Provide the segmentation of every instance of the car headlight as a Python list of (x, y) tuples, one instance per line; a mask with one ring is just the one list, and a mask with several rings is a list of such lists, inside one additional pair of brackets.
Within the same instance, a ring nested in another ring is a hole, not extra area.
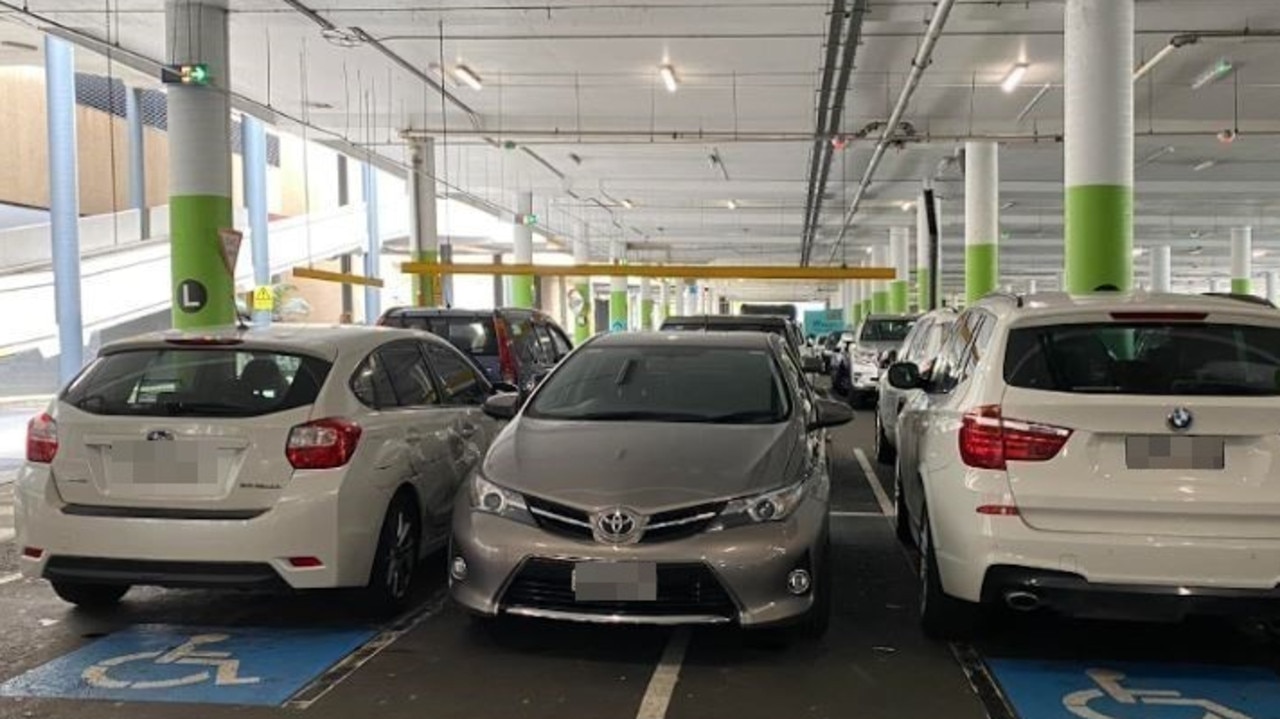
[(730, 501), (721, 512), (720, 519), (712, 529), (723, 529), (736, 526), (784, 521), (793, 513), (803, 500), (811, 484), (807, 478), (792, 485), (753, 496), (740, 498)]
[(476, 473), (472, 480), (470, 490), (471, 508), (475, 511), (503, 517), (532, 524), (533, 520), (523, 496), (517, 492), (500, 487)]

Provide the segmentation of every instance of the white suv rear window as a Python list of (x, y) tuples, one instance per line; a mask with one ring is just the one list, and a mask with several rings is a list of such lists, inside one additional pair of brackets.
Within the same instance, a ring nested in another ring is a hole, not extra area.
[(247, 349), (142, 349), (118, 352), (101, 357), (64, 392), (62, 400), (86, 412), (101, 415), (224, 417), (247, 417), (263, 415), (313, 404), (331, 367), (326, 361), (302, 355)]
[(1280, 395), (1280, 328), (1178, 321), (1158, 322), (1072, 324), (1012, 329), (1005, 352), (1004, 373), (1006, 383), (1015, 387), (1048, 391), (1107, 394), (1265, 396)]

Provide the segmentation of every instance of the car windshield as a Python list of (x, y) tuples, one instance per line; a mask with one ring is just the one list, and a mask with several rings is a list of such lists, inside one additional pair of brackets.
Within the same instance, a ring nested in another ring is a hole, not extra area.
[(1015, 329), (1009, 335), (1004, 366), (1005, 379), (1011, 386), (1050, 391), (1105, 394), (1267, 396), (1280, 395), (1280, 328), (1240, 325), (1185, 323), (1129, 323), (1074, 324)]
[(562, 368), (552, 375), (530, 403), (525, 415), (533, 418), (594, 421), (637, 421), (757, 424), (782, 422), (789, 416), (789, 396), (770, 351), (705, 347), (613, 346), (584, 348), (570, 358)]
[(86, 372), (64, 392), (62, 400), (85, 412), (100, 415), (215, 417), (253, 417), (313, 404), (331, 367), (325, 360), (280, 352), (245, 349), (140, 349), (109, 354), (95, 361)]
[(860, 335), (860, 341), (887, 342), (902, 342), (916, 321), (911, 319), (872, 319), (864, 323)]

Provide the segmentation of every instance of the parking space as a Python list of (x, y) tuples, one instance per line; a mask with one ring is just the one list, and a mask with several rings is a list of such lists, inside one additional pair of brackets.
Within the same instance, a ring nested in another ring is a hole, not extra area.
[(337, 719), (376, 710), (379, 716), (473, 717), (477, 716), (642, 718), (747, 717), (949, 717), (1235, 719), (1277, 716), (1274, 643), (1267, 628), (1238, 622), (1194, 621), (1182, 625), (1091, 622), (1002, 614), (973, 645), (950, 645), (925, 639), (918, 628), (916, 558), (898, 545), (868, 476), (889, 496), (892, 470), (866, 460), (871, 425), (862, 421), (833, 433), (833, 532), (836, 606), (829, 635), (819, 643), (781, 642), (776, 636), (725, 629), (626, 628), (519, 621), (478, 624), (444, 599), (443, 557), (434, 558), (410, 612), (392, 623), (375, 621), (349, 595), (321, 593), (294, 595), (134, 590), (117, 610), (96, 614), (67, 608), (39, 581), (8, 581), (0, 591), (0, 717), (81, 716), (89, 703), (95, 717), (172, 717), (175, 704), (202, 703), (201, 716), (275, 716), (293, 711)]

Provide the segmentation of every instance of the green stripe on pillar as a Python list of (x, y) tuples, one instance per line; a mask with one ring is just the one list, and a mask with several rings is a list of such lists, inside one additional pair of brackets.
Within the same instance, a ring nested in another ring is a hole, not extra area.
[(863, 303), (859, 302), (852, 305), (850, 312), (850, 325), (854, 327), (861, 323), (863, 312)]
[(1066, 270), (1068, 291), (1074, 294), (1094, 292), (1100, 287), (1110, 285), (1122, 291), (1130, 290), (1132, 282), (1132, 188), (1118, 185), (1087, 185), (1067, 188), (1065, 199)]
[(998, 249), (996, 244), (991, 243), (967, 245), (966, 249), (965, 282), (967, 303), (971, 304), (996, 289), (998, 266)]
[(582, 308), (574, 319), (575, 326), (574, 331), (575, 344), (579, 344), (587, 340), (591, 336), (590, 319), (592, 312), (592, 301), (590, 284), (586, 282), (581, 282), (575, 285), (575, 289), (583, 301)]
[(640, 326), (642, 330), (653, 330), (653, 319), (655, 303), (652, 299), (644, 299), (641, 303), (641, 311)]
[[(413, 278), (413, 296), (417, 305), (425, 307), (443, 305), (442, 292), (442, 283), (439, 279), (439, 275), (431, 274), (415, 274)], [(438, 264), (438, 253), (433, 250), (418, 252), (414, 258), (416, 262), (431, 264)]]
[(511, 303), (513, 307), (522, 308), (533, 308), (534, 304), (534, 277), (531, 275), (513, 275), (511, 278)]
[(1238, 294), (1245, 295), (1252, 294), (1252, 281), (1248, 278), (1233, 278), (1231, 281), (1231, 290), (1233, 294)]
[(628, 318), (627, 290), (611, 291), (609, 309), (610, 323), (609, 332), (622, 332), (627, 330)]
[(908, 307), (908, 282), (904, 280), (893, 280), (889, 286), (889, 312), (897, 314), (906, 314)]
[(233, 324), (236, 316), (232, 273), (224, 261), (219, 230), (234, 226), (231, 198), (211, 195), (191, 195), (170, 197), (171, 272), (173, 305), (172, 312), (173, 326), (178, 329), (192, 329)]
[(870, 298), (862, 301), (860, 311), (859, 323), (867, 318), (872, 313), (873, 307), (873, 302)]
[(888, 313), (889, 304), (889, 292), (881, 290), (873, 292), (871, 302), (871, 313), (878, 314)]

